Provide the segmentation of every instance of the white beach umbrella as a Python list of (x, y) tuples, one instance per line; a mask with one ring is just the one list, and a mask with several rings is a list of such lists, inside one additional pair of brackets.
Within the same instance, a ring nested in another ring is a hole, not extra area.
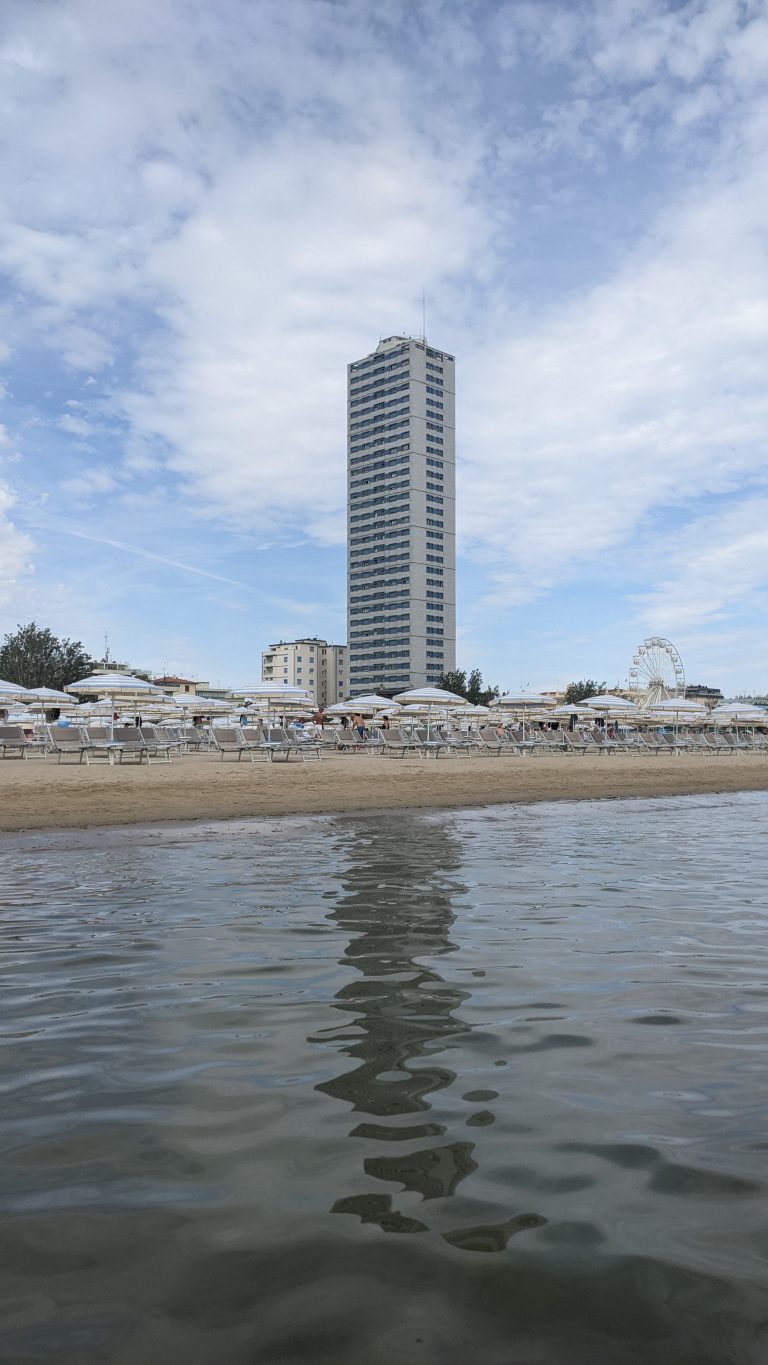
[(104, 698), (111, 702), (113, 711), (110, 723), (111, 732), (114, 733), (114, 711), (118, 702), (122, 706), (128, 703), (139, 704), (163, 699), (165, 695), (161, 689), (145, 680), (123, 672), (115, 672), (97, 673), (67, 685), (64, 691), (80, 696)]
[(374, 694), (369, 694), (345, 701), (336, 703), (326, 709), (326, 714), (333, 717), (358, 713), (364, 716), (375, 716), (379, 714), (397, 715), (402, 709), (400, 704)]
[(17, 703), (25, 704), (29, 701), (34, 701), (34, 694), (31, 689), (26, 688), (14, 683), (0, 680), (0, 707)]
[(517, 711), (521, 714), (523, 739), (525, 739), (525, 714), (533, 709), (546, 707), (553, 708), (556, 704), (556, 698), (544, 694), (521, 691), (516, 693), (508, 693), (496, 699), (495, 706), (513, 711)]
[(234, 702), (217, 699), (190, 695), (191, 694), (173, 694), (168, 700), (177, 708), (181, 708), (186, 712), (197, 714), (203, 716), (220, 712), (231, 712), (235, 710)]
[(665, 698), (653, 704), (640, 714), (657, 721), (673, 720), (676, 736), (680, 722), (689, 723), (698, 720), (707, 720), (709, 715), (708, 708), (703, 704), (695, 699), (677, 698)]
[(545, 694), (521, 691), (517, 692), (506, 693), (495, 700), (495, 705), (505, 707), (522, 709), (545, 706), (554, 707), (556, 703), (556, 697)]
[(597, 695), (584, 699), (583, 704), (592, 708), (598, 713), (617, 711), (622, 711), (628, 714), (636, 714), (639, 710), (638, 705), (629, 699), (607, 693)]
[(464, 707), (468, 704), (465, 698), (444, 689), (434, 687), (414, 688), (398, 694), (394, 698), (405, 707), (412, 705), (424, 705), (427, 709), (427, 737), (430, 738), (431, 721), (433, 712), (437, 709)]
[(710, 715), (715, 723), (754, 724), (768, 724), (768, 709), (749, 703), (728, 702), (720, 704), (711, 711)]

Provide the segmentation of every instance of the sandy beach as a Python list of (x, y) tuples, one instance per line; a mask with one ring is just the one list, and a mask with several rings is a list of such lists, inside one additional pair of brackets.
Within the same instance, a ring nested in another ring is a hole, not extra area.
[(380, 759), (366, 755), (324, 757), (321, 763), (258, 764), (222, 762), (214, 755), (188, 757), (169, 765), (127, 766), (56, 764), (49, 761), (0, 760), (0, 830), (9, 831), (124, 825), (155, 822), (321, 813), (338, 813), (380, 809), (469, 807), (496, 803), (655, 796), (768, 789), (768, 757), (760, 754), (639, 758), (617, 754), (609, 757), (510, 757), (463, 760)]

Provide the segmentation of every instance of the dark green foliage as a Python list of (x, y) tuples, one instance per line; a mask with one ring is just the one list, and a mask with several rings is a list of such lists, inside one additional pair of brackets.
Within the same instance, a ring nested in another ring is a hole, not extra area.
[(437, 685), (441, 688), (463, 697), (473, 705), (488, 705), (500, 695), (498, 686), (483, 686), (483, 679), (480, 669), (474, 669), (468, 674), (463, 670), (458, 669), (442, 675)]
[(28, 688), (47, 687), (61, 690), (68, 684), (92, 672), (96, 664), (80, 642), (56, 638), (49, 629), (39, 627), (33, 622), (19, 627), (15, 634), (7, 634), (0, 649), (0, 678)]
[(563, 699), (563, 703), (579, 703), (589, 697), (604, 693), (606, 689), (606, 682), (599, 683), (591, 679), (576, 682), (569, 683), (565, 691)]

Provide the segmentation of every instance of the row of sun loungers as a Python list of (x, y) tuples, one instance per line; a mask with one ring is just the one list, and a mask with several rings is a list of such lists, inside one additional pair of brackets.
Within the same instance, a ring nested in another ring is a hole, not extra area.
[(203, 749), (237, 762), (319, 761), (324, 753), (384, 755), (388, 757), (441, 758), (483, 756), (609, 755), (623, 752), (645, 756), (671, 753), (680, 756), (687, 754), (768, 753), (768, 735), (759, 731), (744, 732), (691, 730), (683, 733), (632, 730), (610, 736), (604, 731), (535, 730), (483, 728), (471, 735), (425, 727), (407, 731), (375, 729), (364, 737), (351, 729), (326, 730), (319, 734), (280, 727), (213, 726), (207, 730), (145, 725), (138, 727), (74, 726), (48, 726), (40, 737), (28, 738), (22, 726), (0, 726), (0, 758), (56, 756), (58, 764), (71, 758), (81, 763), (172, 762), (172, 758)]

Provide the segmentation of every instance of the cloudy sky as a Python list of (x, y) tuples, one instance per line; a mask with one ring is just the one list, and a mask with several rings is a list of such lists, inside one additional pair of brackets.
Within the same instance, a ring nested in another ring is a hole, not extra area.
[(623, 682), (637, 643), (651, 633), (674, 640), (689, 678), (735, 691), (768, 689), (768, 346), (768, 20), (764, 0), (229, 0), (127, 0), (4, 0), (0, 22), (1, 186), (0, 635), (33, 618), (101, 653), (106, 631), (115, 658), (237, 685), (258, 675), (264, 645), (306, 633), (344, 640), (345, 366), (392, 332), (419, 333), (424, 289), (429, 340), (457, 356), (459, 661), (506, 687), (557, 685), (582, 676)]

